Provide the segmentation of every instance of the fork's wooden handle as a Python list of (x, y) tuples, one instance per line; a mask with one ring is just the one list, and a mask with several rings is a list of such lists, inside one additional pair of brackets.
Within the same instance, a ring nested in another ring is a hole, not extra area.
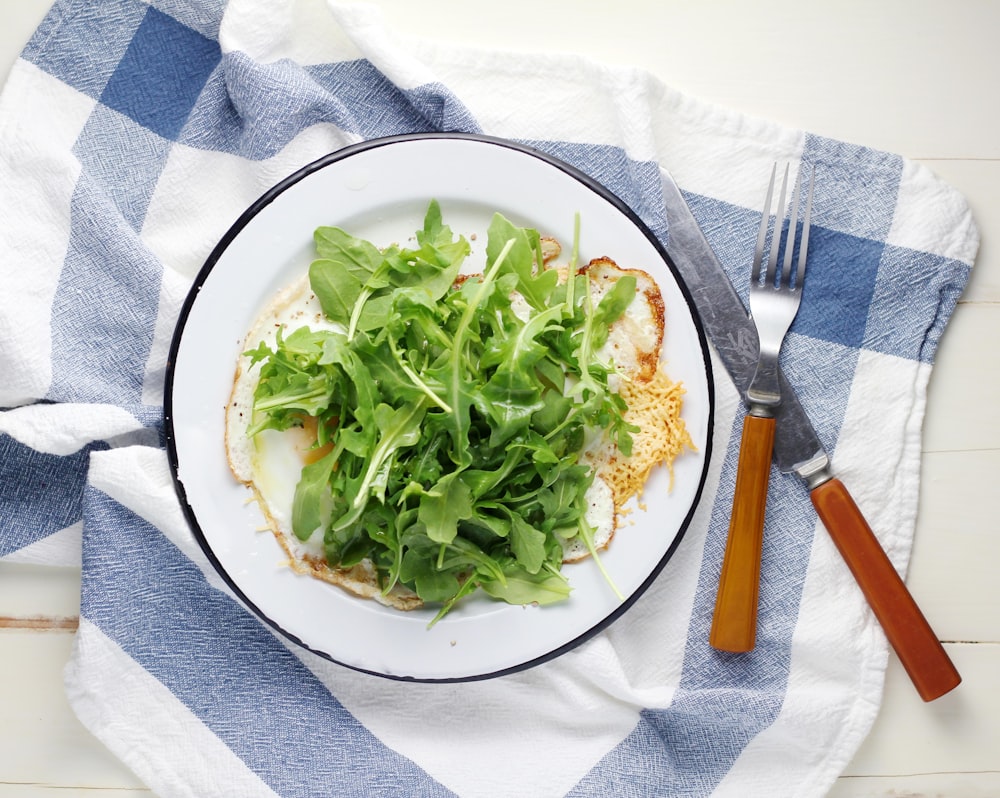
[(811, 490), (811, 499), (819, 515), (859, 585), (894, 650), (924, 701), (934, 700), (956, 687), (961, 681), (961, 677), (844, 485), (837, 479), (832, 479)]
[(775, 419), (747, 415), (744, 421), (732, 512), (709, 640), (711, 646), (722, 651), (741, 653), (751, 651), (755, 644), (761, 555), (763, 539), (764, 516), (775, 430)]

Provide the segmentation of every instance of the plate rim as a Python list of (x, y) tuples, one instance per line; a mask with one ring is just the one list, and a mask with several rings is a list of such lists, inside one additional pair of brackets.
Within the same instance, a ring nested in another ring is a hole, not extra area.
[[(171, 480), (186, 522), (204, 555), (231, 592), (258, 618), (284, 638), (326, 660), (355, 671), (395, 681), (445, 684), (486, 680), (526, 670), (556, 659), (600, 633), (627, 612), (659, 576), (682, 542), (702, 501), (711, 463), (715, 421), (715, 385), (707, 334), (690, 290), (663, 244), (632, 208), (596, 179), (560, 158), (527, 144), (485, 134), (453, 132), (424, 132), (391, 135), (364, 140), (330, 152), (301, 167), (273, 185), (241, 213), (220, 238), (193, 279), (178, 314), (167, 355), (164, 383), (164, 438)], [(576, 637), (522, 662), (486, 672), (457, 676), (430, 677), (388, 673), (345, 662), (311, 645), (270, 617), (246, 593), (228, 572), (208, 541), (179, 474), (179, 455), (173, 417), (174, 382), (177, 360), (188, 319), (200, 295), (200, 290), (225, 252), (248, 224), (285, 191), (314, 173), (356, 154), (395, 144), (424, 140), (456, 140), (503, 147), (537, 159), (561, 171), (614, 206), (647, 239), (667, 267), (688, 309), (700, 347), (706, 382), (708, 405), (702, 467), (692, 500), (673, 539), (662, 556), (635, 590), (611, 611)]]

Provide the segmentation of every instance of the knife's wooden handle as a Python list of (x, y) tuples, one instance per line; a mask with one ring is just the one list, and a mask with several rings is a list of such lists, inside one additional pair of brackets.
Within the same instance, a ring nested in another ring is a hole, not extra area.
[(950, 691), (961, 682), (961, 677), (844, 485), (837, 479), (832, 479), (812, 490), (811, 499), (819, 515), (859, 585), (892, 646), (923, 700), (931, 701)]
[(711, 646), (722, 651), (741, 653), (751, 651), (755, 644), (761, 555), (763, 538), (764, 516), (775, 430), (775, 419), (747, 415), (744, 421), (732, 512), (709, 640)]

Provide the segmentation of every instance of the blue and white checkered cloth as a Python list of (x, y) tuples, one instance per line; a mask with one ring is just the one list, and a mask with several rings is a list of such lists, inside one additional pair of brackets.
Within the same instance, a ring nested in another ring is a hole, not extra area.
[(0, 556), (11, 561), (82, 565), (81, 621), (65, 684), (73, 707), (87, 727), (160, 796), (499, 796), (814, 796), (826, 792), (867, 734), (880, 704), (887, 643), (795, 479), (773, 473), (764, 553), (758, 646), (751, 656), (725, 656), (709, 648), (707, 637), (730, 507), (742, 406), (718, 362), (715, 453), (700, 510), (676, 555), (648, 593), (611, 628), (564, 657), (516, 675), (468, 684), (414, 685), (358, 674), (285, 645), (224, 591), (182, 519), (163, 450), (162, 401), (167, 348), (187, 287), (211, 249), (242, 210), (280, 179), (331, 150), (384, 134), (438, 130), (477, 131), (528, 143), (569, 161), (615, 191), (670, 246), (659, 194), (659, 165), (669, 168), (741, 291), (759, 212), (762, 178), (776, 159), (820, 165), (808, 292), (783, 353), (786, 368), (842, 476), (900, 569), (905, 569), (915, 526), (924, 395), (938, 341), (968, 277), (979, 241), (965, 201), (922, 167), (903, 158), (750, 119), (676, 93), (648, 74), (561, 55), (525, 56), (447, 48), (394, 36), (371, 8), (308, 0), (58, 0), (14, 67), (0, 100), (0, 405), (0, 543)]

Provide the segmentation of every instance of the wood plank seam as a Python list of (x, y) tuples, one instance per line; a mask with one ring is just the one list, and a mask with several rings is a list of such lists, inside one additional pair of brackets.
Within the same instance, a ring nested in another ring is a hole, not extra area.
[(79, 617), (71, 617), (52, 618), (46, 617), (16, 617), (0, 616), (0, 629), (15, 629), (37, 631), (77, 631), (79, 624)]

